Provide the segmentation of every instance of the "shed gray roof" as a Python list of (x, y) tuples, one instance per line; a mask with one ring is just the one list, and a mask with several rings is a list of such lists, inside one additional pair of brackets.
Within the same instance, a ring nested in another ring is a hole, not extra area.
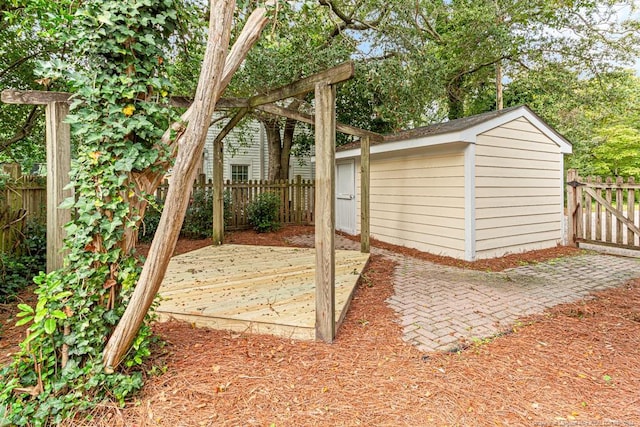
[[(526, 117), (545, 134), (555, 141), (561, 148), (561, 152), (571, 152), (571, 145), (565, 138), (546, 123), (526, 105), (520, 105), (500, 110), (488, 112), (471, 116), (391, 134), (385, 136), (383, 141), (371, 142), (372, 151), (379, 151), (372, 148), (387, 150), (383, 149), (383, 145), (390, 147), (401, 141), (438, 139), (440, 143), (447, 143), (442, 140), (442, 135), (451, 134), (452, 138), (449, 142), (473, 142), (468, 139), (470, 134), (479, 134), (486, 131), (489, 126), (497, 127), (518, 117)], [(356, 141), (336, 148), (337, 152), (344, 154), (360, 148), (360, 142)], [(454, 139), (464, 134), (467, 139)], [(432, 145), (430, 142), (424, 145)]]

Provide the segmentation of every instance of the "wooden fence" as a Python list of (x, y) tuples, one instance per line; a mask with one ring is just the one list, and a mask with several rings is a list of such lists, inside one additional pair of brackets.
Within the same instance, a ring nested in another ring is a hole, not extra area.
[[(279, 221), (283, 224), (291, 224), (304, 225), (313, 224), (314, 218), (315, 184), (313, 180), (304, 180), (299, 175), (293, 180), (282, 180), (272, 181), (256, 180), (244, 182), (234, 182), (228, 181), (224, 184), (226, 218), (225, 229), (230, 230), (250, 229), (247, 216), (247, 206), (262, 193), (269, 192), (277, 194), (281, 201), (279, 215)], [(208, 199), (213, 197), (213, 184), (209, 182), (205, 183), (203, 179), (199, 179), (194, 184), (194, 190), (206, 191), (204, 196)], [(163, 201), (167, 194), (168, 184), (163, 184), (157, 189), (156, 200)]]
[(630, 249), (640, 249), (640, 209), (638, 205), (640, 188), (640, 183), (636, 183), (632, 176), (625, 181), (623, 177), (611, 178), (591, 177), (583, 178), (577, 175), (576, 170), (569, 170), (567, 178), (568, 227), (568, 238), (569, 244), (575, 244), (581, 242), (599, 244)]
[(26, 223), (30, 221), (46, 222), (46, 187), (42, 177), (23, 175), (13, 175), (0, 189), (0, 252), (13, 252), (17, 244), (21, 239)]

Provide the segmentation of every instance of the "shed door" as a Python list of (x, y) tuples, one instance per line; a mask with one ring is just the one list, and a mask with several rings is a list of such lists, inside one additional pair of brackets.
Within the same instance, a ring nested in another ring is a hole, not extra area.
[(355, 164), (353, 160), (336, 163), (336, 229), (352, 235), (356, 235), (356, 208), (355, 185)]

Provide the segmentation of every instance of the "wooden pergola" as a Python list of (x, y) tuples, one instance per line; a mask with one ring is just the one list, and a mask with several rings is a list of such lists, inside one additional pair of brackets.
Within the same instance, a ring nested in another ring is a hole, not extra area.
[[(342, 124), (336, 122), (335, 105), (336, 85), (353, 77), (355, 67), (351, 61), (279, 88), (245, 99), (221, 99), (216, 105), (217, 110), (236, 108), (238, 111), (219, 134), (214, 143), (214, 209), (213, 244), (222, 244), (224, 235), (222, 158), (224, 137), (235, 127), (246, 114), (255, 109), (271, 114), (285, 117), (314, 125), (316, 130), (315, 135), (316, 177), (315, 226), (316, 266), (315, 274), (316, 296), (316, 338), (330, 343), (335, 337), (335, 242), (335, 136), (337, 131), (358, 137), (361, 141), (361, 252), (368, 253), (370, 249), (369, 194), (370, 171), (369, 166), (370, 142), (383, 139), (380, 134)], [(63, 253), (64, 225), (71, 220), (71, 211), (57, 208), (65, 198), (72, 196), (72, 192), (68, 187), (71, 155), (70, 142), (70, 127), (64, 121), (68, 111), (71, 94), (62, 92), (22, 91), (7, 89), (2, 92), (1, 99), (4, 103), (38, 105), (46, 105), (47, 189), (47, 270), (51, 271), (62, 267)], [(305, 94), (315, 92), (315, 116), (305, 114), (278, 106), (275, 102)], [(173, 105), (180, 107), (189, 107), (189, 101), (182, 98), (173, 98)]]

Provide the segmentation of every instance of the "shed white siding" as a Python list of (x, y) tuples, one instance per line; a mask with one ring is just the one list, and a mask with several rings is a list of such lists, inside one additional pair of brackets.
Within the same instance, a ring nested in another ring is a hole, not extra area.
[[(371, 161), (370, 212), (371, 236), (376, 239), (390, 243), (413, 248), (426, 252), (460, 258), (464, 257), (465, 220), (464, 175), (464, 144), (450, 144), (445, 147), (434, 147), (420, 154), (407, 157), (405, 153), (399, 152), (392, 156), (373, 156)], [(360, 230), (360, 158), (356, 163), (357, 226)]]
[(476, 259), (500, 256), (509, 253), (552, 247), (561, 241), (562, 215), (562, 156), (559, 146), (525, 118), (521, 117), (478, 135), (475, 152), (475, 181)]

